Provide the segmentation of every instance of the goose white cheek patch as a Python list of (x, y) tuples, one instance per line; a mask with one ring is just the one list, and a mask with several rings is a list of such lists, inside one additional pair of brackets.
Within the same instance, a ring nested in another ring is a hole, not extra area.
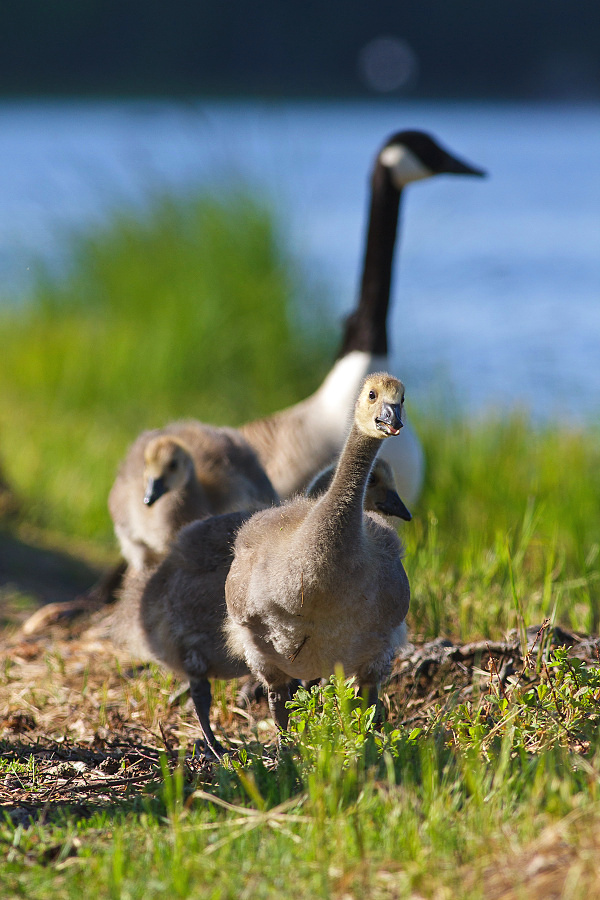
[(431, 177), (433, 173), (405, 146), (401, 144), (387, 146), (380, 154), (380, 162), (389, 169), (395, 187), (400, 191), (407, 183)]

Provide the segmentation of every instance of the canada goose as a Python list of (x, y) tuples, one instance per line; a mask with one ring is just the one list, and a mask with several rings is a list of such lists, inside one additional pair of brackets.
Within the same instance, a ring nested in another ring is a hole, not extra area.
[[(395, 243), (402, 190), (411, 182), (446, 173), (483, 176), (483, 171), (461, 161), (442, 148), (433, 137), (419, 131), (401, 131), (388, 138), (376, 158), (371, 180), (370, 212), (360, 293), (357, 307), (347, 320), (338, 359), (316, 392), (303, 401), (274, 415), (242, 425), (241, 431), (255, 448), (275, 488), (283, 499), (304, 489), (314, 475), (334, 459), (343, 445), (354, 403), (363, 379), (370, 372), (388, 368), (387, 318)], [(414, 430), (407, 424), (397, 441), (387, 443), (383, 452), (393, 468), (399, 493), (410, 504), (416, 500), (421, 489), (424, 465), (422, 449)], [(332, 425), (327, 430), (321, 426), (325, 419)]]
[[(364, 510), (377, 511), (389, 516), (394, 516), (410, 522), (412, 515), (403, 502), (397, 492), (392, 468), (385, 460), (378, 456), (375, 460), (368, 479), (364, 502)], [(305, 495), (310, 498), (316, 498), (323, 494), (329, 487), (335, 472), (335, 465), (331, 465), (318, 474), (306, 489)]]
[[(396, 532), (376, 513), (363, 512), (363, 501), (371, 467), (384, 438), (400, 434), (405, 387), (390, 375), (379, 373), (366, 378), (355, 406), (354, 419), (329, 489), (317, 500), (299, 496), (276, 508), (255, 513), (239, 530), (234, 547), (234, 557), (225, 586), (228, 615), (226, 627), (231, 654), (244, 659), (251, 670), (267, 687), (270, 710), (278, 727), (287, 728), (288, 714), (285, 706), (291, 679), (307, 681), (329, 676), (340, 662), (347, 675), (354, 674), (373, 700), (379, 682), (388, 675), (396, 648), (403, 642), (410, 594), (408, 580), (400, 559), (400, 543)], [(330, 415), (320, 423), (325, 430), (332, 425)]]
[(157, 563), (167, 552), (176, 534), (183, 525), (196, 519), (243, 509), (258, 509), (278, 502), (278, 498), (254, 451), (242, 436), (234, 429), (213, 427), (199, 422), (175, 422), (161, 429), (143, 432), (132, 445), (119, 471), (109, 496), (108, 505), (123, 555), (131, 567), (139, 570)]
[(182, 678), (189, 680), (191, 694), (205, 739), (206, 752), (219, 756), (224, 752), (210, 726), (211, 689), (209, 678), (231, 679), (249, 673), (242, 659), (233, 659), (226, 649), (223, 628), (226, 612), (224, 586), (233, 557), (233, 543), (238, 529), (252, 515), (252, 511), (236, 512), (192, 522), (181, 529), (167, 555), (157, 567), (140, 571), (131, 570), (126, 574), (117, 604), (108, 619), (108, 632), (116, 645), (126, 648), (137, 660), (154, 660), (167, 666)]

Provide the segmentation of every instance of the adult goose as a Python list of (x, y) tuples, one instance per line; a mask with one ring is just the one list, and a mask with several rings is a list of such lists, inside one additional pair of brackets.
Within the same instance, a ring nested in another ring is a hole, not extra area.
[[(483, 176), (482, 170), (462, 161), (446, 150), (431, 136), (423, 132), (411, 130), (397, 132), (388, 138), (376, 157), (371, 179), (370, 210), (360, 294), (357, 307), (347, 320), (337, 361), (315, 393), (300, 403), (265, 418), (248, 423), (240, 429), (255, 449), (278, 494), (285, 499), (304, 489), (313, 477), (336, 457), (342, 447), (356, 397), (364, 377), (370, 372), (388, 368), (387, 318), (399, 213), (403, 189), (410, 183), (440, 174)], [(415, 431), (407, 424), (398, 440), (385, 447), (383, 453), (392, 466), (400, 495), (410, 504), (416, 500), (421, 489), (424, 470), (423, 452)], [(325, 429), (321, 424), (328, 419), (332, 427)]]
[[(403, 383), (389, 375), (379, 373), (366, 378), (355, 406), (354, 419), (329, 489), (317, 500), (299, 496), (276, 508), (255, 513), (239, 530), (234, 547), (234, 557), (225, 586), (228, 615), (226, 628), (231, 655), (242, 659), (267, 688), (270, 710), (278, 727), (287, 728), (288, 714), (285, 706), (292, 680), (310, 681), (331, 675), (340, 663), (347, 675), (356, 674), (362, 689), (368, 691), (371, 702), (376, 699), (378, 684), (387, 677), (396, 651), (403, 641), (410, 594), (408, 580), (401, 561), (401, 546), (395, 530), (379, 515), (362, 510), (371, 467), (384, 439), (401, 433), (404, 396)], [(325, 430), (332, 426), (330, 417), (320, 423)]]

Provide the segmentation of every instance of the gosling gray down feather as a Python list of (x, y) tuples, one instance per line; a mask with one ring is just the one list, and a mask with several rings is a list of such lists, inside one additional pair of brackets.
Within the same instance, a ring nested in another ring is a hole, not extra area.
[[(226, 624), (229, 646), (234, 656), (242, 657), (268, 689), (270, 710), (281, 729), (287, 726), (286, 700), (291, 679), (310, 681), (330, 675), (340, 663), (347, 675), (356, 675), (361, 686), (371, 691), (388, 676), (395, 653), (405, 638), (405, 621), (410, 599), (409, 583), (400, 558), (401, 546), (396, 532), (377, 513), (363, 512), (363, 500), (372, 464), (384, 439), (400, 433), (405, 389), (399, 380), (381, 373), (366, 378), (356, 403), (354, 419), (329, 489), (317, 501), (302, 497), (254, 514), (240, 529), (235, 542), (235, 553), (225, 587), (228, 616)], [(326, 418), (321, 427), (330, 427)]]
[(122, 553), (130, 567), (139, 570), (156, 564), (167, 552), (176, 534), (188, 522), (209, 516), (246, 509), (255, 510), (278, 503), (278, 497), (250, 445), (235, 429), (214, 427), (194, 421), (172, 423), (163, 428), (143, 432), (131, 446), (120, 468), (109, 496), (108, 505)]
[(141, 571), (127, 570), (116, 606), (107, 618), (105, 628), (116, 645), (128, 650), (132, 657), (141, 661), (156, 661), (170, 668), (180, 677), (189, 680), (192, 695), (208, 751), (218, 756), (224, 751), (214, 736), (209, 720), (211, 699), (209, 678), (230, 679), (249, 673), (243, 660), (232, 658), (227, 651), (223, 627), (226, 614), (224, 587), (233, 556), (233, 545), (238, 528), (253, 514), (247, 511), (230, 513), (193, 522), (182, 528), (167, 555), (156, 567)]
[[(411, 522), (412, 516), (397, 492), (393, 471), (389, 463), (379, 456), (374, 461), (367, 484), (364, 503), (364, 510), (380, 512), (388, 516), (394, 516)], [(319, 497), (329, 488), (335, 472), (336, 466), (332, 465), (321, 471), (309, 485), (306, 490), (305, 495), (312, 499)]]
[[(233, 546), (238, 529), (253, 515), (251, 511), (232, 513), (193, 522), (182, 528), (164, 560), (156, 567), (139, 572), (130, 569), (125, 577), (118, 602), (107, 618), (103, 633), (110, 636), (115, 644), (128, 650), (134, 659), (160, 662), (191, 683), (214, 678), (230, 679), (250, 673), (243, 659), (233, 659), (226, 649), (223, 628), (226, 616), (225, 583), (233, 558)], [(390, 502), (388, 494), (394, 491), (393, 473), (387, 464), (377, 459), (373, 468), (379, 477), (373, 482), (370, 478), (365, 497), (365, 508), (374, 510)], [(320, 489), (317, 483), (311, 487), (315, 497), (326, 489), (334, 473), (333, 468), (322, 473)], [(209, 739), (218, 753), (220, 749), (213, 736)]]

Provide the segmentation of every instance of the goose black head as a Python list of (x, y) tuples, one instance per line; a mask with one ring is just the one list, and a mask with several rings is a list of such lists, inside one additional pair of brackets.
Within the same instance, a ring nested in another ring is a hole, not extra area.
[(438, 174), (452, 174), (482, 177), (486, 175), (485, 171), (466, 162), (455, 156), (445, 149), (431, 136), (425, 132), (414, 130), (406, 130), (395, 133), (387, 140), (378, 156), (378, 163), (388, 170), (393, 184), (400, 191), (408, 183)]
[(194, 464), (189, 452), (180, 442), (169, 436), (162, 435), (149, 442), (145, 450), (144, 479), (145, 489), (144, 504), (151, 507), (157, 500), (165, 494), (181, 487), (187, 483), (194, 469)]

